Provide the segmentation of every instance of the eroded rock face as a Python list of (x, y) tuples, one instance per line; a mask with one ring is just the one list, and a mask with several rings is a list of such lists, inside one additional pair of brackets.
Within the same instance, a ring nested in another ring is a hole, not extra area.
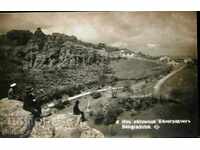
[(75, 132), (79, 132), (78, 127), (80, 121), (80, 117), (79, 116), (75, 116), (63, 114), (56, 114), (51, 116), (50, 116), (46, 118), (43, 118), (40, 122), (36, 122), (32, 132), (31, 137), (60, 137), (58, 138), (65, 137), (74, 137), (73, 133)]
[[(0, 71), (1, 75), (0, 82), (5, 84), (0, 86), (0, 98), (7, 96), (7, 90), (3, 90), (9, 86), (10, 82), (16, 82), (21, 95), (24, 95), (23, 90), (28, 84), (34, 87), (36, 93), (42, 89), (45, 91), (38, 97), (42, 97), (41, 99), (42, 103), (53, 100), (55, 98), (47, 97), (49, 92), (60, 86), (68, 88), (69, 87), (76, 87), (78, 86), (82, 88), (76, 90), (78, 94), (80, 90), (86, 90), (96, 86), (96, 83), (98, 79), (98, 73), (101, 69), (100, 62), (104, 64), (106, 59), (105, 55), (101, 56), (102, 52), (102, 43), (99, 48), (97, 44), (88, 43), (79, 40), (74, 36), (69, 36), (64, 34), (54, 33), (51, 35), (45, 35), (39, 27), (31, 38), (27, 42), (26, 44), (20, 45), (14, 45), (11, 41), (2, 43), (0, 42), (0, 64), (4, 64), (0, 66)], [(64, 94), (70, 94), (74, 95), (74, 92), (69, 91)], [(103, 51), (107, 57), (107, 51)], [(109, 49), (108, 47), (104, 49)]]
[(84, 130), (81, 134), (80, 138), (103, 138), (104, 136), (101, 132), (93, 128), (91, 128), (87, 130)]
[(56, 114), (43, 119), (39, 122), (36, 122), (31, 134), (31, 137), (44, 137), (48, 138), (52, 137), (59, 138), (74, 138), (85, 137), (83, 138), (90, 137), (104, 137), (102, 133), (96, 129), (90, 128), (86, 122), (82, 123), (80, 120), (80, 116), (75, 115), (63, 114)]
[(31, 113), (27, 111), (23, 110), (23, 103), (19, 101), (13, 100), (3, 99), (1, 100), (0, 101), (0, 137), (28, 137), (32, 129), (33, 125), (33, 117)]

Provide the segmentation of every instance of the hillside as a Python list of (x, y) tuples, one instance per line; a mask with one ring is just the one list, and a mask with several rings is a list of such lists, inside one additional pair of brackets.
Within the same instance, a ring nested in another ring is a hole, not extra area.
[[(101, 87), (113, 80), (107, 80), (105, 74), (112, 72), (109, 64), (113, 62), (107, 56), (120, 50), (118, 48), (110, 47), (103, 43), (95, 44), (84, 42), (79, 40), (74, 36), (70, 36), (58, 33), (54, 33), (51, 35), (45, 35), (39, 27), (33, 34), (29, 31), (17, 30), (12, 30), (0, 37), (0, 58), (1, 63), (0, 70), (1, 77), (0, 81), (1, 97), (6, 97), (8, 88), (10, 83), (15, 82), (18, 84), (19, 93), (19, 97), (23, 97), (23, 92), (26, 86), (33, 86), (38, 96), (44, 101), (48, 101), (55, 98), (59, 98), (64, 93), (70, 96), (72, 96), (88, 89)], [(134, 70), (134, 73), (137, 78), (141, 75), (148, 75), (149, 71), (142, 72), (141, 67), (153, 69), (157, 66), (156, 64), (137, 60), (132, 60), (131, 62), (127, 61), (128, 65), (125, 65), (133, 68), (129, 70)], [(115, 65), (114, 70), (117, 78), (126, 71), (120, 69), (124, 64), (123, 59), (120, 63)], [(134, 64), (142, 64), (140, 65), (136, 65)]]
[[(24, 37), (27, 33), (24, 31), (19, 30), (15, 31), (15, 30), (8, 32), (7, 35), (1, 35), (0, 42), (0, 56), (1, 60), (0, 71), (1, 77), (0, 81), (1, 89), (0, 97), (4, 97), (7, 95), (7, 91), (9, 84), (13, 82), (18, 82), (18, 89), (24, 89), (26, 85), (30, 85), (38, 89), (43, 90), (47, 93), (52, 93), (51, 89), (57, 87), (62, 89), (70, 87), (71, 90), (73, 88), (78, 89), (74, 92), (79, 92), (79, 89), (90, 88), (97, 80), (100, 69), (102, 69), (100, 64), (107, 64), (105, 57), (100, 56), (99, 52), (104, 47), (109, 50), (113, 48), (107, 47), (102, 43), (98, 44), (94, 44), (83, 42), (79, 40), (74, 36), (70, 36), (62, 34), (56, 33), (51, 34), (53, 35), (45, 35), (39, 28), (34, 34), (32, 33), (28, 40), (24, 43)], [(73, 95), (72, 90), (68, 93)]]
[[(135, 133), (123, 130), (119, 130), (119, 127), (115, 125), (116, 120), (125, 118), (132, 119), (134, 118), (169, 117), (177, 110), (178, 118), (182, 115), (186, 117), (191, 114), (194, 103), (184, 103), (189, 99), (197, 98), (196, 93), (191, 91), (197, 89), (194, 85), (196, 82), (196, 71), (194, 67), (187, 68), (186, 70), (175, 76), (165, 83), (159, 94), (163, 95), (162, 100), (153, 96), (154, 88), (158, 81), (162, 80), (170, 72), (183, 65), (183, 62), (174, 67), (167, 62), (162, 62), (158, 59), (147, 58), (145, 55), (129, 52), (131, 51), (125, 48), (124, 57), (120, 55), (121, 51), (119, 48), (111, 47), (103, 43), (96, 44), (79, 41), (76, 37), (58, 33), (54, 33), (50, 35), (45, 35), (39, 27), (34, 33), (22, 30), (12, 30), (0, 36), (0, 98), (7, 97), (7, 93), (10, 83), (17, 82), (17, 100), (23, 100), (24, 95), (27, 87), (33, 87), (36, 98), (42, 103), (42, 114), (44, 114), (42, 121), (49, 121), (56, 125), (55, 119), (60, 118), (61, 121), (73, 118), (72, 113), (74, 101), (80, 100), (80, 109), (83, 110), (88, 120), (87, 122), (90, 128), (95, 135), (110, 137), (129, 136), (131, 137), (140, 136)], [(54, 126), (45, 127), (41, 122), (37, 122), (29, 135), (36, 137), (67, 137), (69, 132), (63, 132), (63, 130), (58, 130), (54, 136)], [(69, 126), (70, 130), (70, 136), (81, 137), (83, 132), (76, 129), (71, 136), (71, 126)], [(166, 101), (166, 95), (172, 95), (172, 99)], [(4, 115), (5, 122), (7, 117), (5, 112), (7, 108), (2, 110)], [(149, 136), (156, 137), (156, 135), (149, 133), (143, 136)], [(184, 102), (180, 105), (177, 99), (180, 99)], [(192, 106), (185, 109), (185, 105)], [(90, 130), (83, 134), (90, 134)], [(180, 133), (177, 134), (168, 136), (176, 136)], [(5, 103), (10, 103), (6, 99)], [(3, 103), (5, 99), (0, 101)], [(162, 116), (165, 112), (166, 116)], [(24, 129), (22, 134), (24, 137)], [(191, 66), (196, 65), (191, 63)], [(77, 126), (78, 129), (82, 127)], [(61, 125), (65, 126), (65, 123)]]
[(120, 79), (132, 79), (136, 80), (145, 78), (157, 75), (159, 75), (163, 72), (167, 72), (168, 70), (167, 66), (166, 65), (162, 65), (151, 61), (145, 60), (147, 59), (141, 60), (143, 59), (132, 58), (134, 59), (126, 59), (118, 61), (113, 61), (111, 64), (112, 67), (114, 72), (116, 72), (116, 76)]

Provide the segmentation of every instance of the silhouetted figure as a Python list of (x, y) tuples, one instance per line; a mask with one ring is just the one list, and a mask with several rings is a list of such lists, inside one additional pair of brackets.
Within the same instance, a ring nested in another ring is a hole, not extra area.
[(41, 28), (37, 28), (34, 34), (35, 37), (40, 38), (45, 38), (45, 34), (42, 32)]
[(46, 35), (42, 32), (41, 28), (37, 28), (37, 29), (34, 34), (33, 38), (35, 42), (36, 42), (39, 47), (39, 49), (42, 49), (45, 43)]
[(84, 112), (82, 112), (79, 108), (79, 101), (77, 100), (73, 108), (73, 114), (76, 115), (81, 115), (81, 120), (83, 121), (87, 121), (85, 117)]
[(9, 89), (8, 92), (8, 99), (16, 99), (16, 90), (15, 92), (16, 83), (12, 83), (14, 84), (11, 84)]
[(35, 96), (33, 92), (33, 88), (30, 88), (26, 90), (26, 95), (25, 95), (23, 108), (28, 111), (29, 111), (34, 115), (34, 119), (39, 119), (41, 114), (41, 106), (38, 101), (35, 97)]

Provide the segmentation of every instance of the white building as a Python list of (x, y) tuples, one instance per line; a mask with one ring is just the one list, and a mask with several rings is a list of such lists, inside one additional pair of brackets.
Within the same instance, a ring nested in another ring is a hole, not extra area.
[(178, 65), (179, 63), (173, 60), (167, 63), (167, 64), (174, 67)]
[(184, 59), (184, 63), (186, 64), (193, 63), (193, 60), (190, 58), (186, 58), (188, 59)]
[(162, 56), (164, 57), (160, 57), (159, 61), (163, 63), (169, 63), (171, 60), (171, 58), (167, 56)]
[(120, 52), (120, 56), (126, 58), (131, 58), (136, 57), (136, 54), (133, 52), (129, 50), (130, 51), (125, 50), (121, 50)]

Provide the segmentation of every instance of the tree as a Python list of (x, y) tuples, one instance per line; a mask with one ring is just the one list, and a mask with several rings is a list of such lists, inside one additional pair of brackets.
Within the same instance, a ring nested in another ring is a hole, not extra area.
[(101, 87), (105, 86), (106, 81), (107, 77), (106, 74), (108, 67), (107, 65), (102, 63), (102, 64), (99, 65), (98, 68), (99, 66), (98, 77), (98, 82), (99, 88), (103, 88)]
[(99, 88), (102, 88), (105, 84), (105, 78), (106, 78), (104, 70), (99, 69), (101, 70), (98, 72), (98, 84)]
[(101, 48), (105, 48), (106, 46), (106, 44), (104, 43), (98, 43), (98, 46), (96, 47)]

